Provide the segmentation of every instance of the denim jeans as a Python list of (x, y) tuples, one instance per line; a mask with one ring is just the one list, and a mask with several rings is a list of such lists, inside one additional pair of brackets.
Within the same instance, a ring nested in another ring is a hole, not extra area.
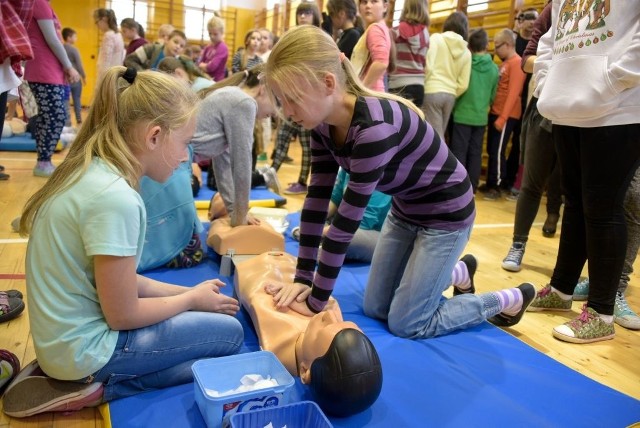
[(450, 286), (452, 272), (470, 237), (471, 227), (456, 231), (448, 231), (427, 228), (407, 223), (389, 213), (383, 226), (379, 240), (374, 253), (364, 298), (364, 311), (366, 315), (378, 319), (387, 320), (390, 331), (395, 335), (411, 339), (428, 338), (446, 334), (453, 331), (476, 325), (499, 312), (497, 298), (495, 308), (486, 308), (479, 296), (468, 294), (448, 299), (442, 297), (442, 292)]
[(80, 381), (88, 382), (102, 382), (105, 386), (103, 400), (107, 402), (144, 392), (187, 383), (193, 380), (191, 365), (197, 360), (236, 354), (243, 343), (243, 328), (236, 318), (222, 314), (190, 311), (179, 314), (169, 319), (151, 326), (134, 330), (120, 331), (115, 351), (107, 364), (93, 375)]
[(565, 206), (557, 260), (551, 280), (551, 286), (566, 294), (572, 294), (587, 258), (590, 280), (588, 305), (600, 314), (613, 315), (613, 308), (627, 250), (627, 228), (623, 205), (626, 192), (640, 162), (640, 124), (585, 128), (562, 126), (554, 124), (552, 134), (560, 163), (565, 197)]

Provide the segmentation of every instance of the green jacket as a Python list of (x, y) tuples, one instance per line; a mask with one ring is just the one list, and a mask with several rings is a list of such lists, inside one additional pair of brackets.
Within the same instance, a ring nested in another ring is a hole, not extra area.
[(493, 61), (491, 55), (487, 54), (474, 54), (472, 56), (472, 61), (469, 87), (457, 100), (453, 112), (454, 122), (460, 124), (475, 126), (486, 126), (488, 121), (488, 116), (489, 108), (493, 101), (496, 93), (499, 76), (498, 66)]

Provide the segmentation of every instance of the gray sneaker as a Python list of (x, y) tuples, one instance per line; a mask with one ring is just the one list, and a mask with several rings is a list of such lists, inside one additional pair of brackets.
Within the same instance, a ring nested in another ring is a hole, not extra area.
[(526, 246), (526, 242), (513, 242), (513, 243), (507, 255), (503, 261), (501, 267), (506, 270), (513, 272), (519, 272), (521, 269), (521, 265)]
[(265, 167), (261, 172), (265, 180), (265, 183), (268, 189), (272, 190), (275, 193), (279, 195), (281, 194), (281, 186), (278, 178), (277, 173), (273, 167)]
[(616, 295), (614, 310), (615, 322), (623, 327), (633, 330), (640, 330), (640, 316), (632, 310), (629, 306), (627, 301), (622, 293), (618, 292)]

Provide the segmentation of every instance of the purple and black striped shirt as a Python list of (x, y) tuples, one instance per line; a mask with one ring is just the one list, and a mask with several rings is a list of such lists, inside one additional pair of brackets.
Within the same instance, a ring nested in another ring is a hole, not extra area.
[[(295, 281), (312, 286), (312, 292), (307, 301), (309, 308), (316, 312), (322, 310), (330, 296), (344, 259), (346, 250), (359, 225), (371, 194), (376, 190), (392, 196), (392, 214), (409, 223), (429, 228), (455, 231), (472, 225), (475, 217), (475, 207), (472, 189), (466, 170), (434, 132), (433, 128), (411, 109), (396, 101), (373, 97), (359, 97), (356, 102), (350, 127), (344, 144), (339, 149), (332, 139), (330, 125), (322, 124), (313, 130), (311, 136), (311, 178), (301, 215), (301, 236)], [(344, 168), (350, 175), (350, 180), (332, 224), (322, 243), (323, 252), (316, 265), (323, 227), (338, 167)]]

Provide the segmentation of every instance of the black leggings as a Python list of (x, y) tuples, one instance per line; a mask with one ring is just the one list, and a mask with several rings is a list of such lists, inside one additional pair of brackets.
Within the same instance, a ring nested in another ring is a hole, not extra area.
[(627, 243), (627, 231), (623, 203), (627, 188), (640, 162), (640, 123), (596, 128), (582, 128), (554, 125), (552, 133), (561, 167), (565, 206), (557, 261), (551, 280), (551, 285), (565, 294), (572, 294), (584, 264), (588, 260), (590, 287), (588, 305), (601, 314), (612, 315), (615, 297), (625, 258)]

